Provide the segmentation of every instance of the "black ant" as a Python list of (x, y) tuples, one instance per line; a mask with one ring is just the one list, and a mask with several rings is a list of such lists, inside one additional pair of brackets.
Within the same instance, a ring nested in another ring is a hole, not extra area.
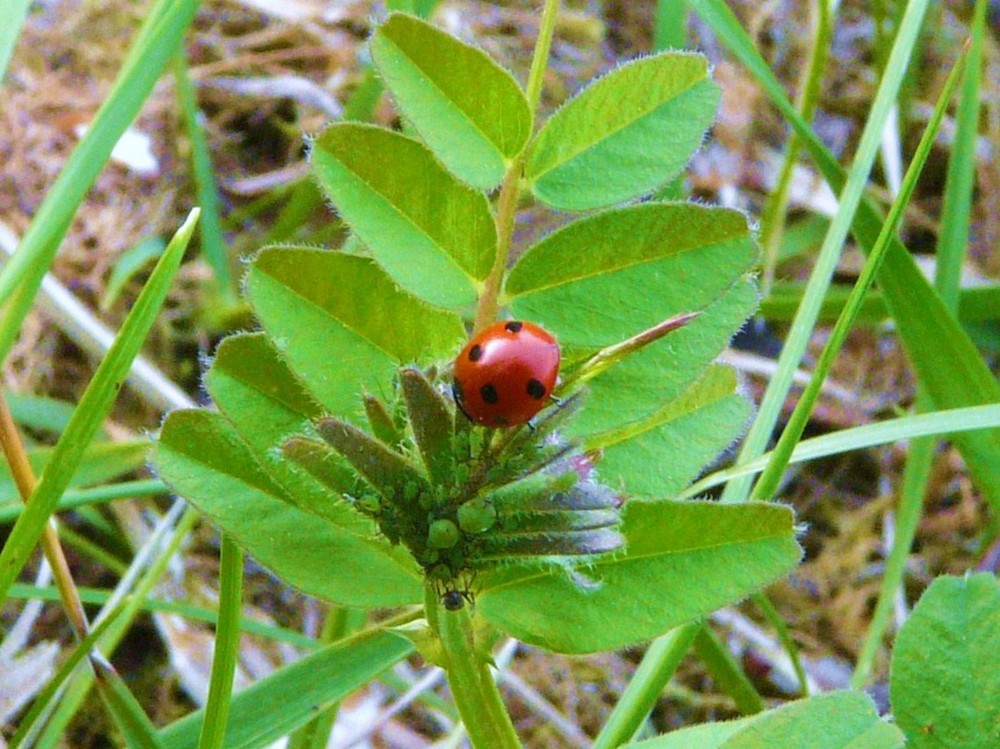
[(462, 609), (467, 601), (470, 605), (474, 604), (474, 599), (471, 591), (465, 590), (452, 589), (444, 592), (441, 598), (442, 604), (447, 611), (458, 611)]
[(440, 599), (445, 609), (452, 612), (461, 610), (464, 606), (466, 602), (474, 606), (475, 602), (473, 593), (471, 589), (475, 581), (476, 573), (474, 572), (466, 578), (466, 585), (465, 589), (449, 588), (446, 587), (441, 595)]

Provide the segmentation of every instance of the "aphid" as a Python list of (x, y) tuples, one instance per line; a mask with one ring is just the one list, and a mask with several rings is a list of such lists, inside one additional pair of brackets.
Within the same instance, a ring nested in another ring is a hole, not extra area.
[(545, 406), (552, 393), (558, 375), (560, 352), (557, 341), (542, 328), (527, 322), (508, 321), (494, 324), (471, 339), (455, 361), (453, 391), (456, 402), (469, 419), (478, 424), (491, 427), (510, 427), (525, 423)]

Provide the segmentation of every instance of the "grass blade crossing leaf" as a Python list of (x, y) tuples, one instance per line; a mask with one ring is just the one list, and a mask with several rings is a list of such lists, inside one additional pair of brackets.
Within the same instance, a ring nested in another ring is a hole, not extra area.
[(194, 209), (175, 235), (127, 317), (110, 350), (97, 369), (59, 441), (25, 509), (18, 519), (0, 554), (0, 600), (4, 600), (10, 587), (32, 551), (83, 455), (114, 401), (120, 387), (149, 330), (155, 321), (197, 222), (198, 210)]
[[(901, 242), (893, 238), (877, 280), (909, 356), (936, 409), (951, 409), (1000, 402), (1000, 385), (965, 332), (950, 314)], [(796, 131), (826, 180), (835, 191), (842, 190), (846, 179), (844, 170), (808, 124), (797, 113), (772, 72), (734, 16), (721, 0), (687, 0), (702, 18), (756, 78), (777, 108)], [(995, 507), (1000, 507), (1000, 430), (955, 434), (954, 440), (976, 483)], [(883, 223), (877, 209), (869, 200), (861, 200), (851, 231), (866, 251), (873, 247)]]

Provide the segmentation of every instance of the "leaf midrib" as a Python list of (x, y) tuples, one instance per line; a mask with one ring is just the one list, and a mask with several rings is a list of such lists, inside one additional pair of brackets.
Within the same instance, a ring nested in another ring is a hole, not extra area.
[(554, 281), (545, 285), (535, 286), (508, 297), (511, 301), (554, 288), (580, 282), (600, 276), (620, 272), (640, 265), (652, 263), (675, 257), (680, 257), (690, 252), (714, 250), (728, 243), (739, 241), (742, 235), (750, 236), (743, 232), (738, 232), (730, 236), (711, 243), (694, 245), (681, 250), (643, 258), (634, 261), (597, 269), (587, 273)]

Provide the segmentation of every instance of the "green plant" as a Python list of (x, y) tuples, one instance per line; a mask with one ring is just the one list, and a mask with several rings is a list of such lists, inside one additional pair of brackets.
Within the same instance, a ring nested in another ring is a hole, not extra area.
[[(672, 179), (687, 162), (714, 117), (719, 94), (700, 55), (672, 52), (634, 61), (594, 82), (534, 131), (534, 116), (548, 45), (544, 28), (526, 93), (485, 54), (408, 15), (393, 14), (379, 27), (371, 42), (373, 60), (416, 138), (365, 124), (334, 124), (311, 142), (311, 162), (319, 183), (361, 244), (352, 252), (278, 245), (261, 250), (251, 263), (244, 289), (264, 331), (228, 337), (220, 346), (204, 383), (220, 411), (175, 411), (164, 423), (154, 461), (161, 477), (265, 565), (302, 590), (348, 607), (423, 605), (422, 617), (399, 630), (446, 671), (466, 727), (477, 746), (517, 745), (487, 667), (496, 631), (560, 652), (587, 653), (639, 643), (745, 596), (791, 569), (799, 558), (790, 511), (782, 506), (717, 504), (673, 499), (743, 428), (750, 413), (730, 371), (711, 362), (757, 303), (751, 273), (759, 254), (742, 213), (681, 202), (614, 206), (647, 195)], [(449, 363), (465, 340), (467, 323), (482, 329), (500, 313), (537, 322), (556, 335), (563, 349), (562, 400), (541, 414), (534, 425), (496, 431), (472, 426), (447, 395)], [(507, 271), (523, 184), (538, 203), (560, 211), (595, 210), (536, 243)]]
[[(464, 727), (477, 747), (518, 745), (494, 679), (492, 658), (503, 670), (504, 634), (558, 653), (591, 653), (652, 641), (592, 746), (784, 748), (995, 747), (1000, 740), (999, 585), (989, 573), (935, 579), (896, 635), (890, 662), (883, 644), (908, 571), (939, 437), (952, 436), (984, 505), (1000, 502), (1000, 386), (972, 342), (997, 320), (997, 286), (958, 288), (969, 241), (981, 111), (987, 2), (969, 10), (970, 44), (945, 56), (934, 105), (894, 198), (870, 189), (872, 167), (894, 133), (913, 135), (915, 84), (943, 19), (928, 0), (873, 6), (877, 91), (848, 170), (830, 154), (809, 124), (834, 58), (826, 50), (841, 22), (837, 2), (817, 2), (801, 93), (794, 107), (750, 35), (721, 0), (658, 1), (657, 47), (683, 47), (692, 10), (757, 82), (794, 131), (762, 217), (762, 257), (741, 213), (684, 202), (684, 167), (714, 118), (719, 93), (701, 56), (674, 52), (638, 59), (593, 82), (543, 122), (536, 113), (559, 3), (546, 0), (528, 85), (523, 88), (485, 54), (408, 15), (392, 14), (376, 31), (344, 119), (310, 141), (313, 181), (299, 180), (266, 237), (350, 236), (336, 251), (296, 245), (264, 247), (250, 263), (244, 289), (262, 329), (224, 339), (203, 382), (217, 409), (179, 410), (167, 418), (155, 450), (161, 479), (115, 481), (141, 464), (150, 440), (109, 441), (101, 423), (159, 310), (194, 230), (193, 214), (168, 245), (137, 237), (107, 282), (108, 306), (150, 259), (160, 260), (78, 405), (6, 393), (0, 403), (0, 520), (14, 523), (0, 555), (0, 584), (9, 599), (61, 601), (76, 642), (10, 737), (10, 746), (59, 746), (92, 685), (126, 745), (145, 747), (261, 747), (290, 735), (290, 749), (325, 747), (341, 699), (376, 679), (401, 687), (392, 666), (417, 651), (448, 674), (455, 706), (432, 694), (422, 699)], [(887, 672), (892, 717), (880, 717), (868, 696), (847, 690), (814, 696), (788, 622), (760, 589), (795, 566), (800, 553), (789, 508), (761, 502), (790, 496), (778, 482), (789, 465), (910, 439), (878, 596), (849, 683), (857, 690)], [(198, 3), (159, 0), (148, 13), (106, 102), (36, 212), (14, 259), (0, 273), (0, 351), (8, 352), (86, 190), (171, 59), (201, 207), (202, 254), (217, 282), (213, 301), (233, 302), (225, 235), (284, 196), (280, 189), (225, 217), (205, 127), (181, 45)], [(507, 318), (530, 320), (558, 335), (564, 358), (557, 398), (526, 427), (492, 431), (471, 425), (452, 402), (452, 361), (469, 337)], [(108, 661), (142, 612), (166, 612), (217, 625), (207, 705), (160, 729)], [(889, 320), (920, 381), (911, 413), (802, 440), (824, 382), (855, 320), (881, 327)], [(706, 614), (749, 595), (782, 642), (804, 698), (774, 707), (712, 629)], [(717, 355), (757, 304), (757, 266), (766, 280), (759, 317), (793, 323), (760, 410), (754, 415)], [(690, 649), (744, 718), (686, 728), (648, 741), (648, 717)], [(938, 236), (936, 279), (927, 282), (902, 243), (915, 191), (955, 91), (958, 96)], [(330, 602), (318, 637), (242, 616), (243, 548), (305, 593)], [(150, 595), (201, 514), (221, 527), (218, 611)], [(169, 484), (199, 509), (176, 502), (133, 556), (97, 503), (165, 494)], [(785, 225), (798, 152), (808, 155), (840, 198), (835, 216)], [(235, 695), (231, 694), (242, 632), (297, 646), (304, 656)], [(764, 453), (818, 319), (836, 323), (774, 449)], [(68, 544), (120, 578), (114, 591), (77, 588), (59, 543)], [(849, 231), (868, 256), (855, 284), (830, 284)], [(54, 565), (54, 586), (14, 583), (39, 543)], [(115, 553), (49, 517), (68, 508), (119, 543)], [(402, 133), (368, 125), (384, 84), (403, 119)], [(326, 195), (343, 221), (316, 235), (298, 225)], [(0, 36), (0, 72), (4, 72), (29, 4), (19, 0)], [(811, 265), (808, 283), (767, 282), (791, 254)], [(697, 475), (752, 423), (736, 464)], [(985, 527), (978, 543), (962, 544), (988, 569), (997, 530)], [(562, 226), (539, 241), (514, 242), (542, 214)], [(427, 18), (435, 0), (388, 0), (388, 9)], [(725, 485), (721, 503), (701, 500), (709, 489)], [(180, 390), (152, 402), (186, 404)]]

